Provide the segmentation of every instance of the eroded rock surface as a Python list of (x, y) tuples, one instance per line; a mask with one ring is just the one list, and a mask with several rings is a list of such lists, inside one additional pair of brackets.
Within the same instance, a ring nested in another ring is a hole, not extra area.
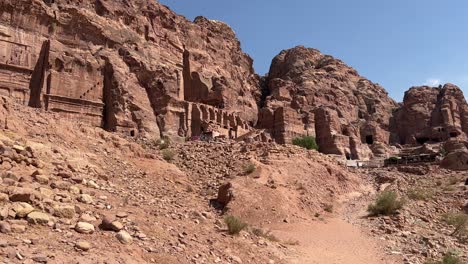
[(193, 22), (188, 21), (155, 1), (144, 0), (132, 1), (61, 1), (20, 0), (16, 1), (1, 1), (0, 6), (0, 91), (2, 95), (13, 97), (20, 103), (61, 113), (62, 117), (79, 120), (114, 131), (124, 132), (130, 135), (147, 132), (156, 137), (161, 135), (196, 136), (202, 132), (202, 124), (207, 123), (216, 123), (227, 136), (236, 137), (248, 132), (257, 120), (257, 106), (255, 98), (259, 96), (258, 81), (252, 67), (252, 59), (241, 51), (240, 44), (231, 28), (224, 23), (199, 17)]
[(413, 87), (406, 92), (402, 106), (395, 114), (394, 124), (395, 128), (393, 143), (404, 144), (423, 144), (427, 142), (442, 142), (453, 138), (457, 140), (466, 140), (468, 129), (468, 108), (463, 93), (460, 88), (452, 84), (447, 84), (438, 88), (425, 86), (419, 87)]
[[(142, 135), (153, 140), (163, 136), (188, 138), (209, 135), (248, 141), (271, 141), (270, 134), (277, 143), (290, 143), (294, 137), (308, 135), (315, 136), (321, 152), (351, 159), (365, 159), (393, 156), (400, 151), (390, 145), (420, 144), (445, 141), (451, 138), (466, 140), (468, 129), (467, 105), (461, 90), (450, 83), (440, 88), (414, 87), (406, 93), (404, 102), (400, 105), (391, 99), (383, 87), (368, 80), (341, 61), (318, 51), (300, 46), (282, 52), (274, 58), (268, 76), (263, 79), (255, 74), (250, 57), (242, 51), (234, 31), (225, 23), (200, 17), (191, 22), (155, 1), (145, 0), (129, 1), (107, 0), (59, 1), (21, 0), (0, 2), (0, 95), (12, 98), (18, 103), (58, 113), (61, 118), (75, 120), (132, 136)], [(8, 128), (8, 102), (1, 98), (1, 128)], [(36, 181), (47, 183), (48, 178), (40, 177)]]
[(376, 143), (388, 144), (390, 136), (389, 129), (389, 124), (393, 109), (398, 107), (382, 87), (360, 76), (355, 70), (331, 56), (321, 54), (318, 50), (298, 46), (292, 49), (283, 51), (277, 56), (273, 60), (267, 80), (267, 95), (265, 105), (260, 114), (260, 125), (270, 130), (275, 140), (281, 143), (289, 143), (294, 136), (305, 135), (316, 136), (321, 151), (328, 154), (335, 154), (354, 159), (368, 158), (374, 154), (372, 146)]

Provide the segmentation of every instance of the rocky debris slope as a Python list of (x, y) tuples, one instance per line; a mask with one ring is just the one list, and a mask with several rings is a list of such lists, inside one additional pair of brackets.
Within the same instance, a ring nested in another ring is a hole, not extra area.
[(160, 158), (160, 154), (150, 149), (146, 150), (137, 144), (99, 129), (57, 118), (42, 111), (11, 104), (9, 108), (17, 110), (10, 113), (10, 128), (0, 130), (1, 147), (0, 216), (0, 261), (7, 263), (71, 263), (200, 263), (239, 263), (243, 261), (258, 263), (281, 263), (288, 250), (285, 244), (273, 241), (265, 243), (265, 239), (248, 231), (244, 231), (238, 236), (227, 235), (223, 218), (208, 202), (205, 196), (201, 196), (189, 188), (192, 184), (186, 174)]
[(263, 226), (275, 223), (300, 221), (312, 218), (317, 214), (326, 214), (327, 207), (332, 207), (340, 195), (360, 188), (359, 178), (352, 173), (348, 172), (332, 158), (314, 151), (310, 151), (294, 146), (286, 146), (268, 143), (250, 143), (237, 142), (228, 144), (224, 143), (189, 142), (185, 144), (176, 146), (174, 150), (177, 154), (172, 162), (185, 171), (193, 184), (191, 188), (224, 209), (224, 214), (233, 214), (251, 223)]
[[(405, 200), (405, 206), (395, 215), (389, 216), (357, 218), (352, 221), (361, 225), (375, 236), (388, 242), (387, 250), (390, 254), (403, 255), (405, 263), (423, 264), (430, 260), (439, 259), (448, 252), (456, 252), (464, 261), (468, 260), (468, 249), (466, 227), (463, 234), (454, 234), (455, 227), (448, 224), (444, 219), (457, 214), (461, 214), (468, 203), (468, 190), (465, 184), (468, 174), (441, 169), (437, 166), (432, 165), (425, 168), (424, 173), (403, 173), (394, 168), (369, 170), (366, 174), (370, 181), (374, 181), (378, 190), (391, 190), (397, 192), (401, 198)], [(373, 201), (372, 195), (352, 200), (348, 209), (351, 214)], [(420, 166), (408, 166), (419, 172), (423, 171)]]
[(382, 144), (389, 144), (389, 127), (392, 111), (399, 106), (391, 99), (383, 88), (362, 77), (352, 68), (331, 56), (324, 55), (317, 50), (299, 46), (282, 52), (274, 58), (266, 82), (266, 100), (260, 114), (260, 126), (269, 129), (278, 142), (289, 142), (294, 136), (307, 134), (316, 136), (321, 151), (328, 154), (336, 154), (355, 159), (368, 158), (372, 156), (387, 153)]

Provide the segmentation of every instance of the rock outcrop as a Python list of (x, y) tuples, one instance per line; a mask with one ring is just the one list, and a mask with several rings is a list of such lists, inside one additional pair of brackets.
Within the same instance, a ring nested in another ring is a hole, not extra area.
[[(450, 83), (441, 88), (415, 87), (406, 92), (404, 102), (400, 105), (393, 101), (382, 87), (360, 76), (356, 71), (339, 60), (315, 50), (299, 46), (282, 52), (273, 59), (268, 76), (262, 79), (254, 72), (251, 58), (243, 52), (233, 30), (223, 22), (198, 17), (192, 22), (152, 0), (89, 0), (75, 1), (8, 0), (0, 2), (0, 96), (12, 98), (18, 103), (59, 113), (62, 118), (76, 120), (131, 136), (141, 135), (151, 138), (166, 136), (189, 138), (207, 134), (250, 141), (270, 141), (269, 132), (277, 143), (290, 143), (295, 136), (314, 135), (322, 153), (339, 155), (351, 159), (366, 159), (374, 157), (387, 157), (396, 151), (392, 144), (422, 144), (426, 142), (441, 142), (449, 139), (466, 140), (468, 129), (468, 107), (460, 89)], [(0, 108), (1, 127), (8, 128), (8, 106)], [(2, 98), (2, 104), (7, 106), (7, 102)]]
[(390, 139), (389, 124), (392, 112), (398, 105), (391, 99), (383, 88), (362, 77), (353, 69), (331, 56), (321, 54), (318, 50), (298, 46), (292, 49), (283, 51), (273, 59), (266, 83), (266, 98), (263, 107), (260, 112), (259, 126), (269, 130), (277, 142), (288, 143), (296, 136), (307, 135), (316, 136), (321, 152), (345, 156), (349, 159), (359, 159), (368, 158), (375, 155), (385, 155), (386, 150), (381, 148), (382, 144), (388, 144)]
[(252, 67), (252, 59), (241, 51), (240, 44), (231, 28), (221, 22), (199, 17), (193, 22), (188, 21), (157, 2), (148, 0), (126, 1), (111, 0), (55, 1), (26, 0), (12, 1), (0, 1), (0, 94), (14, 98), (17, 102), (31, 106), (61, 113), (66, 118), (75, 119), (111, 130), (130, 134), (145, 133), (155, 137), (161, 135), (196, 136), (200, 134), (204, 123), (213, 123), (219, 126), (224, 133), (234, 137), (243, 135), (256, 123), (258, 110), (256, 100), (260, 95), (257, 78)]
[(430, 87), (426, 86), (418, 87), (413, 87), (406, 92), (402, 106), (394, 115), (394, 122), (392, 126), (394, 131), (391, 143), (416, 145), (428, 142), (443, 142), (450, 139), (463, 140), (467, 140), (468, 126), (468, 107), (461, 89), (452, 84), (447, 84), (442, 87)]

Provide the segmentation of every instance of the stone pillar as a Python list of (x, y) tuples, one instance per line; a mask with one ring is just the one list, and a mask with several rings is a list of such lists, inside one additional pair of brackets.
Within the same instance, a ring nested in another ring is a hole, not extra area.
[(176, 73), (177, 78), (178, 82), (178, 99), (184, 101), (185, 99), (184, 82), (183, 73), (179, 70), (177, 70)]
[(187, 103), (185, 107), (185, 121), (187, 132), (187, 136), (192, 136), (192, 118), (193, 104), (191, 103)]

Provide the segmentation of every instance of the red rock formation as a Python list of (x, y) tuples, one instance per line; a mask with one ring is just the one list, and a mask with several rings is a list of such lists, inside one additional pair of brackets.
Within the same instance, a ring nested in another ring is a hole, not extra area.
[[(63, 117), (81, 121), (113, 131), (134, 135), (138, 133), (151, 137), (163, 135), (187, 137), (200, 135), (208, 130), (233, 138), (269, 141), (264, 130), (271, 133), (278, 143), (289, 143), (295, 136), (306, 135), (316, 136), (321, 152), (345, 156), (351, 159), (364, 159), (377, 156), (388, 156), (390, 143), (414, 144), (429, 141), (444, 141), (450, 138), (467, 140), (468, 124), (468, 110), (462, 92), (452, 84), (440, 89), (426, 87), (414, 88), (407, 92), (401, 108), (390, 98), (382, 87), (362, 77), (353, 69), (342, 62), (313, 49), (298, 47), (283, 51), (274, 58), (267, 78), (259, 79), (252, 67), (252, 59), (243, 52), (233, 30), (224, 23), (200, 17), (191, 22), (152, 0), (83, 0), (77, 1), (55, 0), (5, 0), (0, 2), (0, 95), (13, 98), (19, 103), (60, 113)], [(252, 130), (254, 126), (263, 130)]]
[(133, 135), (139, 132), (147, 132), (154, 136), (161, 134), (187, 136), (196, 135), (200, 130), (202, 121), (216, 123), (228, 133), (241, 135), (256, 123), (258, 110), (255, 98), (259, 96), (258, 79), (253, 70), (251, 58), (243, 53), (233, 31), (224, 23), (199, 17), (193, 23), (178, 15), (154, 1), (148, 0), (93, 0), (73, 1), (7, 0), (0, 3), (0, 92), (4, 95), (16, 98), (18, 102), (62, 113), (64, 117), (76, 119), (114, 131), (122, 131)]
[(413, 87), (406, 92), (402, 106), (395, 114), (393, 127), (394, 133), (393, 143), (406, 144), (423, 144), (427, 142), (442, 142), (454, 137), (459, 140), (466, 140), (468, 129), (468, 106), (461, 90), (456, 86), (452, 84), (447, 84), (442, 87), (434, 88), (426, 86), (418, 87)]
[(320, 149), (323, 153), (342, 155), (354, 159), (369, 158), (372, 154), (372, 145), (378, 145), (378, 151), (374, 154), (382, 154), (380, 143), (388, 144), (390, 136), (389, 129), (389, 123), (392, 111), (397, 105), (387, 94), (383, 88), (358, 75), (356, 71), (333, 57), (322, 54), (318, 51), (300, 46), (292, 49), (283, 51), (273, 59), (269, 73), (267, 83), (269, 95), (260, 114), (259, 126), (270, 130), (276, 140), (283, 143), (290, 142), (293, 137), (304, 135), (311, 135), (316, 136)]

